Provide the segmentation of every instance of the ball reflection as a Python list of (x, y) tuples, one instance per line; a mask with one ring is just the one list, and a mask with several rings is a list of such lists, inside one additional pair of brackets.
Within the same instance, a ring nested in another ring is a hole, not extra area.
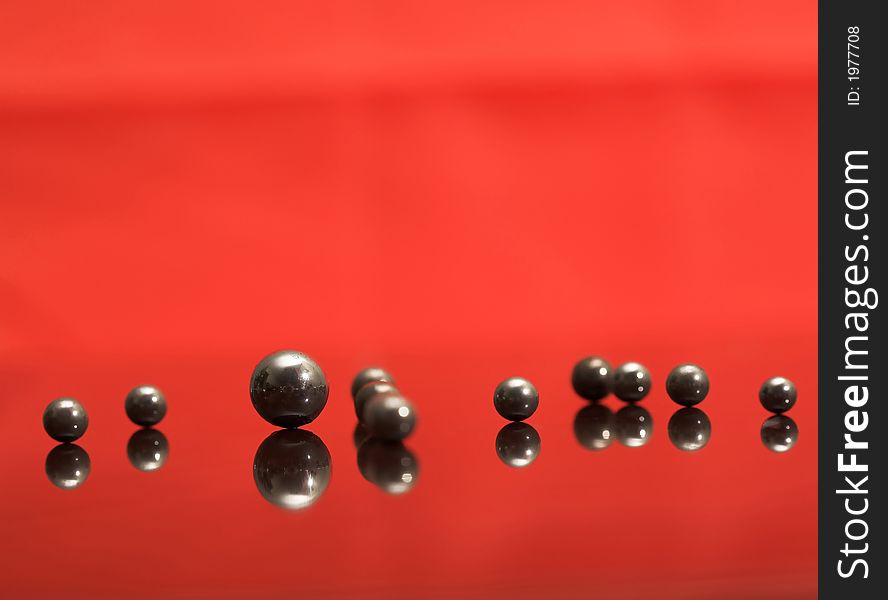
[(83, 484), (89, 476), (91, 465), (90, 458), (87, 452), (78, 445), (69, 443), (62, 443), (51, 449), (46, 458), (45, 465), (45, 472), (50, 482), (62, 489), (74, 489)]
[(591, 404), (582, 408), (576, 413), (573, 424), (574, 435), (581, 446), (590, 450), (602, 450), (610, 446), (615, 436), (614, 426), (615, 422), (614, 415), (610, 408), (601, 404)]
[(631, 404), (617, 411), (615, 418), (615, 428), (617, 439), (624, 445), (628, 447), (639, 447), (645, 445), (651, 439), (653, 424), (652, 418), (649, 412), (645, 409), (637, 405)]
[(284, 509), (293, 510), (303, 509), (315, 503), (327, 488), (331, 477), (331, 459), (328, 449), (321, 439), (313, 433), (298, 429), (276, 431), (270, 435), (260, 444), (255, 455), (253, 468), (254, 480), (261, 495), (269, 502)]
[(158, 470), (166, 463), (169, 453), (169, 444), (165, 435), (157, 429), (141, 429), (134, 432), (127, 442), (127, 456), (131, 464), (137, 469), (144, 472)]
[(527, 423), (518, 422), (505, 425), (498, 433), (495, 444), (497, 454), (501, 461), (508, 466), (518, 468), (525, 467), (533, 462), (537, 457), (540, 451), (541, 439), (536, 429)]
[(352, 434), (352, 438), (355, 449), (357, 449), (370, 437), (370, 433), (362, 423), (358, 422), (355, 427)]
[(696, 451), (704, 447), (711, 438), (711, 423), (706, 413), (700, 409), (688, 407), (676, 411), (670, 419), (667, 427), (670, 440), (677, 449), (685, 451)]
[(357, 465), (362, 476), (369, 482), (375, 485), (387, 493), (397, 495), (410, 491), (417, 483), (419, 471), (419, 464), (415, 454), (400, 441), (388, 441), (376, 438), (369, 438), (358, 448), (357, 459)]
[(763, 422), (760, 432), (761, 439), (764, 445), (770, 450), (780, 453), (788, 451), (793, 448), (797, 441), (799, 433), (797, 425), (793, 419), (785, 415), (776, 415), (770, 417)]

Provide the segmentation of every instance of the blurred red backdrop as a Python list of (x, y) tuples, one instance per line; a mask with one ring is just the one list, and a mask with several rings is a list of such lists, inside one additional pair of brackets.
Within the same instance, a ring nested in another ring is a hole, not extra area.
[(56, 353), (173, 353), (193, 347), (273, 347), (285, 345), (348, 347), (350, 353), (385, 345), (452, 344), (654, 334), (700, 337), (727, 322), (753, 336), (763, 318), (788, 331), (810, 331), (815, 322), (816, 3), (771, 0), (745, 3), (679, 2), (387, 2), (273, 3), (5, 2), (0, 9), (0, 179), (2, 183), (0, 305), (3, 356), (50, 347)]
[[(41, 0), (0, 3), (0, 377), (0, 438), (13, 450), (0, 456), (10, 491), (3, 532), (7, 591), (24, 598), (40, 580), (48, 593), (206, 593), (207, 597), (292, 586), (348, 596), (364, 591), (394, 553), (409, 567), (377, 585), (378, 597), (407, 597), (440, 589), (509, 597), (586, 596), (590, 577), (605, 597), (744, 598), (806, 598), (816, 590), (816, 3), (791, 0), (578, 2), (64, 2)], [(260, 500), (249, 476), (252, 452), (269, 430), (250, 408), (246, 393), (250, 369), (264, 354), (286, 346), (305, 350), (320, 360), (334, 384), (330, 404), (315, 428), (330, 444), (336, 465), (334, 482), (313, 513), (288, 521)], [(371, 361), (391, 366), (417, 401), (423, 421), (415, 441), (424, 469), (420, 486), (398, 506), (368, 494), (350, 455), (351, 408), (344, 392), (352, 372)], [(568, 433), (575, 409), (567, 383), (571, 360), (591, 352), (648, 363), (655, 375), (653, 409), (661, 451), (614, 451), (592, 464)], [(491, 449), (500, 422), (488, 404), (493, 383), (516, 373), (528, 374), (544, 392), (537, 425), (545, 447), (528, 480), (505, 472)], [(676, 361), (700, 360), (713, 376), (713, 443), (692, 460), (666, 445), (663, 377)], [(38, 417), (48, 399), (64, 393), (84, 398), (94, 421), (84, 441), (95, 471), (83, 489), (65, 496), (46, 481), (41, 464), (50, 445)], [(120, 408), (129, 385), (157, 382), (170, 396), (171, 461), (151, 484), (130, 468), (121, 452), (131, 431)], [(799, 383), (800, 446), (780, 462), (755, 439), (763, 414), (754, 397), (760, 380), (780, 372)], [(290, 567), (293, 535), (320, 540), (314, 579), (275, 579)], [(498, 550), (536, 539), (541, 551), (531, 586), (514, 582), (514, 564)], [(138, 577), (145, 554), (172, 559), (150, 589)], [(86, 577), (76, 590), (65, 573), (43, 568), (61, 554)], [(158, 511), (156, 520), (133, 520), (140, 501)], [(71, 525), (70, 512), (85, 516), (65, 541), (52, 537)], [(604, 556), (588, 546), (600, 538), (614, 551)], [(369, 551), (354, 531), (370, 532)], [(523, 501), (503, 507), (505, 492)]]

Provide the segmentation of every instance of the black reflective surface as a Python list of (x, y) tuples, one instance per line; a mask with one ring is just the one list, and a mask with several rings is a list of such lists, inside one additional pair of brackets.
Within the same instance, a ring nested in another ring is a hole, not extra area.
[(316, 435), (308, 431), (296, 429), (278, 431), (268, 436), (259, 446), (256, 452), (253, 465), (254, 482), (261, 495), (269, 502), (284, 509), (293, 510), (303, 509), (315, 503), (324, 492), (331, 481), (332, 469), (330, 453), (323, 441)]
[(363, 423), (372, 436), (386, 440), (400, 440), (409, 436), (413, 431), (417, 422), (417, 415), (413, 404), (396, 391), (390, 391), (374, 395), (367, 402), (363, 409)]
[(394, 377), (387, 371), (379, 367), (368, 367), (357, 373), (352, 382), (351, 387), (351, 397), (356, 398), (358, 391), (367, 384), (373, 382), (386, 382), (395, 385)]
[(496, 388), (494, 394), (494, 407), (501, 416), (512, 421), (522, 421), (530, 417), (536, 410), (539, 404), (539, 395), (537, 390), (528, 380), (518, 377), (512, 377), (500, 383)]
[(774, 413), (781, 413), (789, 410), (795, 404), (797, 397), (797, 392), (795, 384), (791, 381), (783, 377), (773, 377), (764, 382), (759, 391), (759, 399), (762, 406), (767, 410)]
[(649, 393), (651, 386), (651, 375), (647, 368), (636, 362), (629, 362), (621, 365), (615, 370), (614, 379), (614, 394), (622, 400), (632, 402), (641, 400)]
[(641, 447), (650, 441), (653, 431), (653, 422), (651, 414), (645, 409), (633, 403), (620, 409), (615, 416), (615, 428), (617, 439), (624, 445), (630, 447)]
[(62, 489), (74, 489), (83, 484), (89, 476), (91, 468), (91, 462), (88, 453), (78, 445), (69, 443), (63, 443), (52, 448), (46, 456), (45, 465), (45, 472), (50, 482)]
[(354, 397), (355, 412), (359, 421), (363, 421), (363, 410), (366, 403), (372, 396), (387, 392), (397, 392), (396, 388), (392, 383), (385, 381), (372, 381), (362, 386)]
[(798, 440), (799, 430), (794, 420), (786, 415), (775, 415), (766, 419), (763, 423), (760, 430), (760, 436), (763, 444), (770, 450), (780, 453), (788, 451), (792, 449)]
[(141, 471), (153, 471), (159, 469), (166, 463), (169, 453), (169, 444), (165, 435), (159, 430), (151, 428), (149, 429), (141, 429), (134, 432), (128, 441), (126, 450), (129, 461), (135, 468)]
[(130, 391), (125, 400), (125, 411), (129, 419), (139, 426), (148, 427), (156, 425), (163, 419), (167, 412), (167, 402), (165, 396), (157, 387), (149, 385), (141, 385)]
[(402, 494), (411, 490), (417, 483), (419, 475), (419, 462), (415, 454), (400, 441), (388, 441), (375, 438), (369, 438), (359, 448), (357, 454), (357, 465), (360, 473), (368, 481), (387, 493), (392, 494)]
[(672, 415), (667, 426), (669, 439), (676, 448), (685, 451), (696, 451), (702, 449), (709, 441), (711, 437), (711, 423), (709, 418), (703, 410), (691, 407), (687, 407), (678, 410)]
[(580, 409), (574, 417), (573, 428), (574, 434), (580, 445), (589, 450), (603, 450), (610, 446), (615, 437), (615, 416), (611, 409), (603, 404), (594, 403)]
[(51, 401), (43, 413), (43, 427), (50, 437), (60, 442), (72, 442), (84, 435), (88, 427), (89, 419), (85, 409), (77, 399), (63, 397)]
[(496, 436), (495, 447), (497, 455), (503, 463), (511, 467), (526, 467), (536, 459), (540, 452), (541, 440), (540, 436), (536, 429), (529, 424), (513, 422), (502, 427)]
[(676, 403), (685, 406), (693, 406), (703, 401), (708, 394), (710, 385), (708, 376), (701, 367), (691, 364), (684, 364), (676, 367), (667, 375), (666, 386), (667, 394)]
[(285, 350), (268, 355), (255, 367), (250, 384), (250, 395), (254, 408), (265, 420), (280, 427), (293, 428), (309, 423), (319, 416), (326, 404), (329, 391), (325, 375), (317, 363), (304, 353), (290, 350)]
[(601, 357), (593, 356), (588, 356), (577, 362), (572, 371), (571, 383), (574, 390), (579, 396), (585, 399), (594, 401), (603, 398), (612, 392), (614, 387), (614, 373), (610, 363)]

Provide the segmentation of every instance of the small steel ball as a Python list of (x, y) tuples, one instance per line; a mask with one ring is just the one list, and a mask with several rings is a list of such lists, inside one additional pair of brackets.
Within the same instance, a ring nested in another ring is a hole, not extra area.
[(356, 415), (359, 421), (363, 418), (363, 410), (367, 401), (374, 395), (386, 392), (397, 392), (396, 387), (391, 383), (383, 381), (373, 381), (362, 386), (354, 398), (354, 402)]
[(788, 451), (793, 448), (798, 439), (799, 431), (795, 421), (787, 415), (775, 415), (766, 419), (761, 426), (760, 434), (763, 444), (770, 450), (780, 453)]
[(613, 391), (614, 383), (614, 374), (611, 366), (605, 359), (595, 356), (589, 356), (579, 361), (573, 368), (571, 381), (574, 390), (582, 398), (593, 401), (603, 398)]
[(797, 392), (795, 384), (791, 381), (783, 377), (773, 377), (764, 382), (761, 387), (759, 393), (759, 399), (762, 406), (767, 410), (774, 413), (782, 413), (792, 408), (796, 401), (797, 397)]
[(693, 406), (703, 401), (709, 392), (709, 377), (701, 367), (691, 364), (683, 364), (674, 368), (667, 377), (666, 384), (667, 393), (671, 399), (679, 405), (688, 406)]
[(369, 383), (374, 382), (386, 382), (395, 385), (394, 378), (385, 370), (379, 367), (369, 367), (360, 371), (354, 378), (351, 387), (351, 395), (355, 399), (360, 389)]
[(64, 397), (53, 400), (46, 408), (43, 414), (43, 425), (45, 430), (50, 437), (60, 442), (71, 442), (80, 438), (87, 430), (89, 421), (87, 413), (83, 406), (76, 399)]
[(647, 368), (636, 362), (629, 362), (621, 365), (616, 369), (614, 379), (614, 393), (620, 399), (629, 402), (633, 402), (641, 400), (649, 393), (651, 386), (651, 376)]
[(614, 415), (610, 408), (601, 404), (591, 404), (584, 407), (576, 413), (573, 424), (574, 434), (580, 445), (589, 450), (602, 450), (610, 446), (615, 436), (615, 420)]
[(652, 435), (653, 423), (650, 413), (645, 409), (637, 405), (631, 404), (624, 407), (617, 412), (615, 416), (615, 430), (617, 439), (624, 445), (628, 447), (639, 447), (644, 445), (650, 441)]
[(272, 504), (288, 510), (296, 510), (303, 509), (315, 503), (329, 486), (332, 470), (330, 453), (321, 439), (311, 432), (298, 429), (285, 429), (271, 434), (259, 445), (254, 459), (253, 468), (254, 481), (261, 495)]
[(535, 387), (528, 380), (518, 377), (512, 377), (500, 383), (496, 388), (494, 395), (494, 407), (501, 416), (511, 421), (522, 421), (534, 414), (539, 404), (539, 395)]
[(357, 463), (359, 471), (365, 479), (387, 493), (395, 495), (406, 493), (416, 485), (419, 473), (419, 464), (415, 454), (400, 441), (388, 441), (375, 438), (370, 438), (361, 445), (357, 453)]
[(90, 458), (87, 452), (78, 445), (69, 443), (62, 443), (51, 449), (46, 458), (45, 465), (45, 472), (50, 482), (62, 489), (74, 489), (83, 484), (89, 476), (91, 465)]
[(404, 439), (411, 434), (416, 425), (417, 415), (412, 403), (395, 390), (374, 395), (364, 405), (362, 422), (373, 437), (391, 441)]
[(536, 459), (540, 451), (541, 439), (536, 429), (527, 423), (518, 423), (514, 422), (503, 426), (496, 436), (495, 446), (497, 455), (503, 463), (511, 467), (526, 467)]
[(134, 432), (128, 441), (126, 451), (130, 463), (137, 469), (144, 472), (158, 470), (166, 463), (169, 453), (169, 444), (167, 438), (161, 431), (154, 429), (141, 429)]
[(165, 396), (158, 388), (148, 385), (144, 385), (133, 388), (127, 395), (125, 401), (125, 411), (129, 419), (139, 426), (150, 427), (158, 424), (165, 417), (167, 410), (167, 404)]
[(250, 384), (250, 395), (254, 408), (263, 419), (277, 426), (287, 428), (295, 428), (311, 422), (317, 418), (326, 405), (329, 391), (325, 375), (317, 363), (304, 353), (289, 350), (274, 353), (266, 357), (255, 367)]
[(673, 414), (668, 423), (668, 436), (675, 447), (684, 451), (696, 451), (704, 447), (711, 438), (711, 423), (706, 413), (698, 408), (687, 407), (678, 410)]

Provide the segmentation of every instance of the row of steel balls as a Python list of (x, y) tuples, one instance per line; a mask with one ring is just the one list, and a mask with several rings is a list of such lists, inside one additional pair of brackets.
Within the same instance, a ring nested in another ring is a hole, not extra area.
[[(79, 401), (70, 397), (61, 397), (50, 402), (43, 413), (43, 427), (48, 435), (59, 442), (68, 443), (77, 440), (86, 433), (89, 423), (88, 413)], [(152, 427), (160, 422), (167, 413), (167, 403), (164, 395), (158, 388), (148, 385), (141, 385), (132, 389), (125, 398), (124, 406), (126, 414), (131, 421), (141, 427)]]
[[(267, 356), (254, 369), (250, 383), (250, 397), (255, 410), (270, 423), (285, 428), (299, 427), (316, 419), (326, 405), (329, 393), (326, 377), (318, 364), (304, 353), (285, 349)], [(370, 367), (359, 372), (352, 382), (351, 391), (358, 420), (374, 438), (386, 440), (402, 440), (409, 436), (416, 426), (417, 416), (413, 404), (398, 391), (391, 375), (380, 367)], [(603, 358), (591, 356), (578, 361), (572, 372), (572, 385), (577, 394), (590, 401), (597, 401), (612, 393), (622, 400), (632, 403), (642, 400), (650, 391), (652, 378), (647, 368), (636, 362), (624, 363), (615, 369)], [(82, 437), (88, 426), (88, 415), (81, 403), (72, 398), (58, 398), (49, 404), (43, 414), (43, 425), (48, 435), (61, 442), (70, 442)], [(494, 407), (501, 416), (512, 421), (524, 421), (535, 412), (539, 404), (539, 394), (534, 385), (522, 377), (512, 377), (500, 383), (494, 391)], [(710, 385), (706, 372), (696, 364), (682, 364), (672, 369), (666, 380), (666, 392), (678, 404), (688, 407), (699, 404), (707, 396)], [(137, 425), (149, 427), (161, 422), (167, 411), (166, 399), (157, 387), (144, 385), (131, 390), (125, 400), (125, 413)], [(759, 398), (763, 408), (778, 414), (789, 410), (797, 400), (796, 386), (784, 377), (773, 377), (764, 382), (759, 391)]]
[[(650, 391), (652, 380), (649, 370), (638, 362), (627, 362), (613, 369), (608, 361), (598, 356), (589, 356), (579, 361), (573, 368), (571, 381), (575, 392), (584, 399), (594, 402), (601, 400), (611, 393), (621, 400), (632, 403), (642, 400)], [(501, 416), (511, 421), (522, 421), (532, 416), (539, 404), (539, 394), (533, 384), (524, 378), (514, 377), (504, 381), (497, 386), (494, 396), (494, 407)], [(695, 406), (705, 399), (710, 387), (708, 375), (701, 367), (693, 364), (681, 364), (672, 369), (666, 380), (666, 390), (669, 397), (678, 404), (687, 407)], [(783, 377), (772, 377), (764, 382), (759, 391), (759, 400), (763, 407), (772, 413), (779, 414), (789, 410), (795, 404), (797, 397), (796, 387), (791, 381)]]
[[(89, 476), (91, 465), (89, 454), (74, 442), (84, 435), (89, 425), (88, 412), (78, 400), (67, 396), (51, 401), (43, 413), (43, 426), (48, 435), (61, 443), (48, 452), (45, 462), (45, 470), (48, 478), (55, 485), (63, 489), (74, 489), (83, 484)], [(124, 403), (125, 411), (130, 420), (141, 428), (134, 432), (127, 443), (127, 456), (133, 466), (140, 471), (151, 471), (160, 468), (166, 460), (168, 453), (168, 442), (163, 433), (152, 428), (163, 419), (167, 410), (166, 399), (162, 392), (154, 386), (142, 385), (132, 389), (127, 395)]]

